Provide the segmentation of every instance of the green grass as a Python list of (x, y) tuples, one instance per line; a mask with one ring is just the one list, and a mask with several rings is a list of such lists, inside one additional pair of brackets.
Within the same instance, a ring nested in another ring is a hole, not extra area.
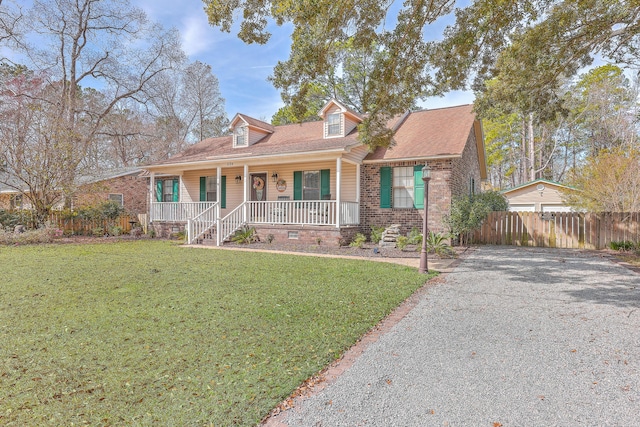
[(106, 244), (0, 247), (0, 425), (254, 425), (301, 383), (337, 357), (423, 283), (426, 277), (407, 267), (375, 262), (185, 248), (164, 241), (142, 241)]

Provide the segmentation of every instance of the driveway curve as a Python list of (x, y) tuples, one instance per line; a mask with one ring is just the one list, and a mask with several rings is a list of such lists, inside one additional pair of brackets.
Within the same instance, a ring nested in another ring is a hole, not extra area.
[(474, 251), (440, 283), (427, 290), (414, 308), (388, 332), (367, 347), (350, 368), (314, 395), (297, 399), (294, 407), (278, 416), (270, 425), (303, 426), (552, 426), (556, 425), (623, 426), (637, 425), (640, 418), (640, 275), (594, 253), (566, 250), (485, 246)]

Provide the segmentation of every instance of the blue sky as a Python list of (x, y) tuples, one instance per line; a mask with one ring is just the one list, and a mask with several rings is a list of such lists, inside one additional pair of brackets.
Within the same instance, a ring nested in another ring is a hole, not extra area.
[[(278, 61), (287, 59), (289, 52), (292, 28), (289, 24), (282, 27), (273, 25), (269, 28), (273, 35), (266, 45), (246, 45), (236, 37), (235, 33), (224, 33), (208, 24), (201, 0), (131, 0), (133, 4), (143, 9), (153, 21), (158, 21), (168, 27), (176, 27), (180, 32), (183, 43), (183, 48), (191, 61), (199, 60), (212, 66), (213, 72), (219, 79), (221, 95), (226, 99), (226, 110), (230, 117), (239, 112), (260, 119), (269, 121), (274, 113), (283, 105), (279, 93), (267, 80), (273, 68)], [(435, 108), (469, 103), (473, 102), (473, 95), (468, 92), (454, 92), (443, 98), (430, 98), (421, 105), (424, 108)], [(432, 38), (438, 38), (448, 20), (441, 20), (433, 28)]]

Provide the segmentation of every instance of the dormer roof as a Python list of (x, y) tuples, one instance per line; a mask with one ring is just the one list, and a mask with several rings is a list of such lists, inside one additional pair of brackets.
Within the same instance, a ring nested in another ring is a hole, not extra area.
[(340, 111), (342, 113), (346, 114), (350, 116), (358, 122), (360, 122), (363, 120), (363, 116), (355, 111), (349, 108), (345, 105), (337, 100), (332, 98), (325, 104), (323, 108), (319, 111), (318, 115), (323, 118), (325, 118), (327, 111), (331, 110), (333, 107), (337, 107)]
[(240, 113), (237, 113), (232, 120), (230, 124), (230, 129), (235, 128), (240, 121), (245, 125), (253, 128), (261, 130), (267, 133), (273, 133), (275, 129), (273, 125)]

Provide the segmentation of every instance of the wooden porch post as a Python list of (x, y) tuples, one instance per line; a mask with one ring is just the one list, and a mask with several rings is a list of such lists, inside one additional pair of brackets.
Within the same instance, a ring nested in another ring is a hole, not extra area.
[(335, 214), (336, 222), (336, 227), (338, 228), (340, 227), (341, 217), (341, 176), (342, 170), (341, 166), (342, 164), (342, 160), (339, 156), (336, 161), (336, 169), (337, 173), (336, 174), (336, 216)]
[(220, 230), (221, 222), (221, 197), (222, 193), (221, 180), (222, 176), (221, 172), (221, 168), (219, 165), (216, 169), (217, 173), (216, 184), (216, 193), (217, 197), (216, 212), (216, 245), (219, 246), (221, 245), (221, 234)]
[(249, 189), (248, 182), (249, 168), (247, 164), (245, 164), (243, 170), (243, 201), (244, 205), (243, 212), (243, 222), (246, 222), (248, 217), (248, 208), (247, 204), (248, 198), (248, 187)]
[(152, 214), (153, 210), (155, 182), (155, 173), (151, 172), (150, 176), (149, 197), (149, 219), (148, 223), (151, 223), (153, 220)]
[(356, 164), (356, 201), (359, 206), (360, 200), (360, 190), (361, 192), (360, 185), (360, 178), (361, 166), (360, 164)]

